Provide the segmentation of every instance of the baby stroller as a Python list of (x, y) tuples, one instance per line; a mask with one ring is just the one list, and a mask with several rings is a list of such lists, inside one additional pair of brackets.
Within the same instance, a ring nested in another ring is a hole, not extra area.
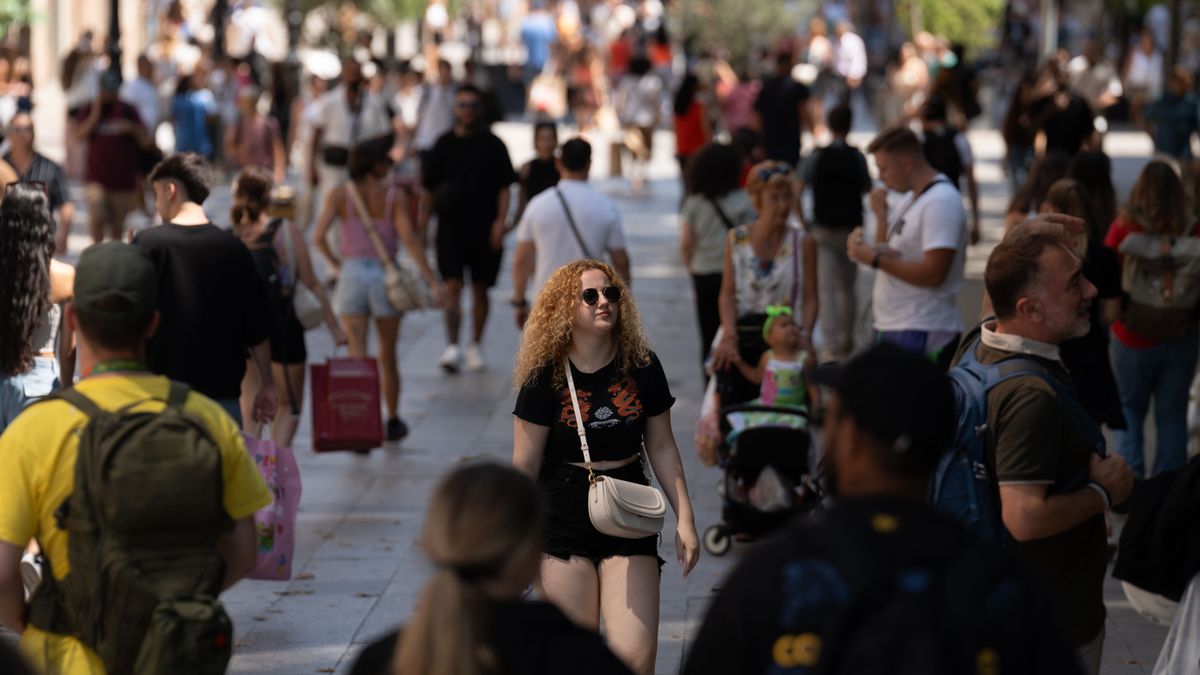
[(720, 556), (730, 551), (734, 538), (755, 538), (776, 529), (798, 514), (818, 504), (822, 495), (811, 467), (811, 443), (807, 412), (797, 408), (748, 404), (725, 407), (721, 411), (723, 428), (729, 430), (727, 441), (718, 452), (718, 462), (724, 473), (719, 491), (722, 496), (722, 521), (704, 530), (703, 545), (710, 555)]

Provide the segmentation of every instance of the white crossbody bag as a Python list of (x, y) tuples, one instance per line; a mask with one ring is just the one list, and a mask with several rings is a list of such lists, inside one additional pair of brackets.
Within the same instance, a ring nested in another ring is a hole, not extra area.
[(652, 486), (640, 484), (594, 473), (584, 425), (579, 405), (569, 359), (563, 360), (584, 461), (589, 474), (588, 509), (590, 521), (599, 532), (610, 536), (633, 539), (648, 537), (658, 534), (663, 527), (666, 510), (665, 498), (662, 492)]

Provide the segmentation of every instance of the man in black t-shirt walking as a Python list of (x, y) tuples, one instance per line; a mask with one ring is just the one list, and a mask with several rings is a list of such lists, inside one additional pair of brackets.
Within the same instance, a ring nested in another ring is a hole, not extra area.
[(156, 207), (164, 224), (139, 233), (133, 242), (147, 251), (157, 268), (159, 325), (146, 347), (146, 364), (154, 372), (185, 383), (219, 403), (241, 426), (243, 422), (239, 401), (248, 351), (259, 373), (261, 385), (254, 401), (253, 415), (256, 422), (270, 421), (275, 415), (278, 399), (272, 374), (267, 322), (268, 308), (266, 290), (247, 247), (232, 234), (210, 222), (202, 206), (210, 191), (207, 186), (208, 168), (203, 158), (191, 152), (168, 156), (153, 169), (148, 178), (154, 190)]
[(800, 192), (807, 186), (812, 186), (813, 206), (813, 220), (810, 230), (818, 245), (818, 275), (820, 325), (824, 339), (824, 353), (817, 355), (821, 361), (846, 359), (852, 351), (854, 328), (857, 316), (856, 285), (858, 264), (846, 255), (846, 246), (849, 233), (863, 224), (863, 197), (872, 187), (865, 156), (859, 149), (848, 144), (846, 138), (852, 125), (852, 111), (847, 105), (838, 105), (827, 114), (828, 126), (833, 136), (832, 143), (811, 153), (802, 166)]
[(438, 268), (446, 286), (445, 324), (448, 344), (438, 363), (448, 373), (457, 372), (464, 354), (458, 346), (461, 314), (461, 297), (465, 274), (469, 270), (473, 294), (473, 334), (465, 352), (466, 365), (469, 370), (481, 370), (484, 366), (480, 345), (489, 309), (488, 290), (495, 282), (499, 271), (509, 203), (509, 186), (517, 180), (505, 144), (488, 130), (483, 120), (483, 98), (478, 88), (466, 83), (458, 88), (454, 101), (455, 128), (441, 136), (423, 160), (420, 229), (425, 233), (431, 214), (438, 216), (436, 243)]
[[(758, 545), (722, 584), (687, 657), (683, 675), (743, 673), (913, 673), (1078, 674), (1079, 664), (1057, 630), (1046, 595), (1011, 556), (973, 536), (925, 504), (929, 477), (953, 437), (956, 419), (954, 397), (950, 382), (929, 359), (885, 342), (841, 366), (818, 366), (812, 380), (823, 386), (826, 485), (834, 498), (830, 507), (793, 522), (776, 538)], [(902, 396), (896, 396), (898, 382), (904, 383)]]
[(809, 90), (792, 77), (793, 59), (790, 51), (780, 51), (776, 58), (776, 71), (774, 75), (764, 79), (762, 88), (755, 103), (755, 111), (762, 134), (766, 159), (786, 162), (793, 167), (797, 165), (800, 156), (802, 131), (804, 127), (812, 129), (812, 122), (807, 105)]

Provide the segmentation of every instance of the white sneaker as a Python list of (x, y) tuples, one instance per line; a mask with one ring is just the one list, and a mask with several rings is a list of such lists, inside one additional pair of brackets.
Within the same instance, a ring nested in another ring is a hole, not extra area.
[(461, 356), (460, 349), (457, 344), (449, 344), (446, 348), (442, 355), (438, 361), (438, 365), (447, 373), (453, 374), (459, 371)]
[(467, 346), (465, 352), (465, 361), (467, 369), (474, 372), (478, 372), (483, 370), (485, 366), (483, 355), (480, 346), (476, 343), (472, 343)]

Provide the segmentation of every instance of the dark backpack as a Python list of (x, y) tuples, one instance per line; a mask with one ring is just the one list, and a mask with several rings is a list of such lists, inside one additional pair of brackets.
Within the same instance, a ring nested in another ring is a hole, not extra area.
[(1068, 385), (1049, 369), (1030, 358), (1017, 357), (986, 365), (979, 362), (975, 352), (980, 340), (978, 331), (969, 342), (959, 363), (949, 371), (956, 402), (957, 426), (953, 444), (942, 456), (930, 482), (930, 502), (942, 513), (983, 538), (996, 542), (1005, 542), (1007, 533), (1001, 520), (997, 482), (993, 465), (987, 456), (988, 421), (987, 396), (991, 388), (1016, 377), (1035, 376), (1048, 383), (1080, 428), (1088, 445), (1100, 454), (1104, 454), (1106, 445), (1102, 432)]
[(294, 285), (290, 278), (290, 270), (284, 266), (274, 245), (275, 236), (284, 223), (283, 218), (275, 218), (269, 221), (264, 231), (249, 249), (257, 271), (265, 286), (272, 310), (282, 317), (291, 307), (291, 297)]
[(931, 166), (947, 176), (957, 189), (960, 184), (960, 178), (964, 168), (962, 159), (955, 141), (959, 131), (949, 127), (944, 127), (940, 130), (925, 132), (922, 144), (924, 156)]
[(29, 624), (48, 632), (74, 636), (97, 653), (110, 675), (160, 675), (166, 673), (205, 675), (224, 673), (232, 651), (232, 625), (217, 597), (224, 579), (224, 563), (217, 550), (218, 538), (233, 525), (223, 506), (224, 486), (220, 448), (201, 420), (183, 409), (189, 392), (186, 385), (172, 382), (165, 408), (156, 413), (135, 411), (144, 400), (108, 412), (72, 388), (50, 396), (66, 401), (89, 417), (80, 434), (73, 492), (54, 514), (59, 528), (67, 532), (68, 575), (58, 582), (48, 570), (30, 602)]
[(807, 530), (800, 545), (824, 563), (785, 570), (795, 589), (803, 589), (804, 598), (789, 596), (781, 611), (787, 613), (819, 596), (822, 585), (840, 609), (828, 609), (829, 618), (814, 633), (785, 636), (774, 644), (776, 664), (780, 655), (790, 657), (791, 665), (808, 665), (814, 675), (958, 675), (964, 673), (1074, 673), (1071, 650), (1063, 648), (1059, 654), (1046, 653), (1030, 641), (1030, 634), (1051, 624), (1045, 617), (1031, 617), (1042, 605), (1016, 563), (953, 524), (931, 514), (922, 518), (910, 513), (901, 521), (889, 520), (890, 514), (875, 515), (874, 532), (847, 534), (844, 523), (836, 522)]

